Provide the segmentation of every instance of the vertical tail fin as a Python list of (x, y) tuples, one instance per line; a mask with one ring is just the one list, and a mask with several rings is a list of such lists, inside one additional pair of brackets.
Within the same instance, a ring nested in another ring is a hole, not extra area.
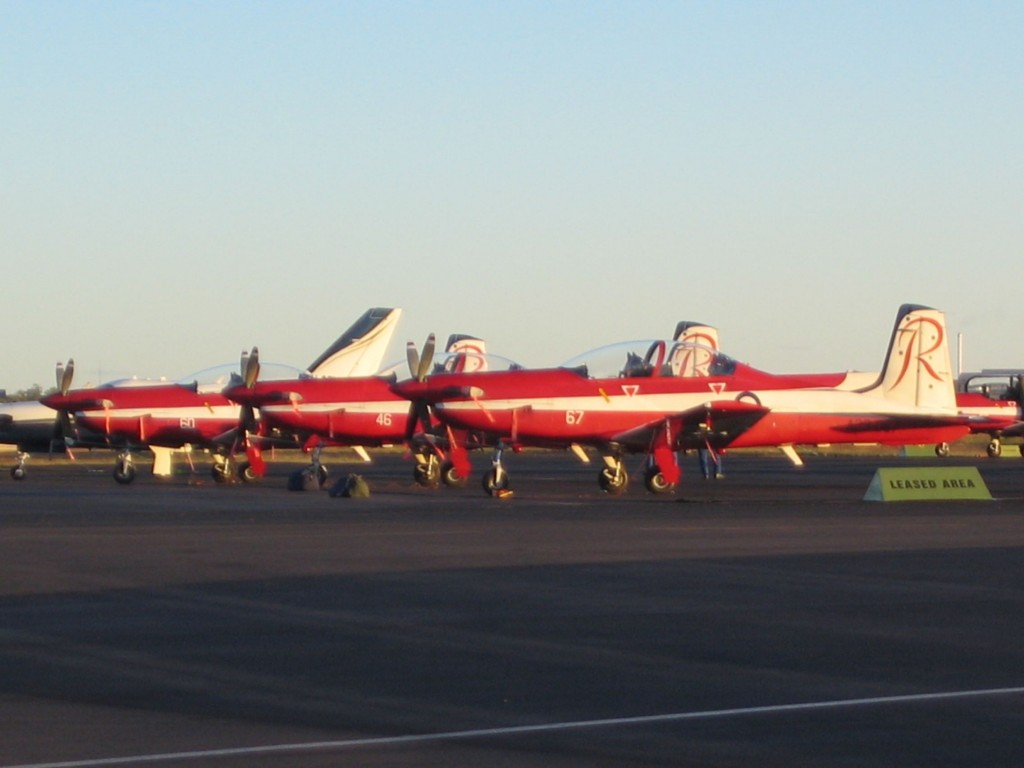
[(383, 358), (401, 315), (401, 308), (370, 308), (308, 367), (308, 372), (317, 377), (336, 377), (369, 376), (379, 372)]
[(922, 408), (956, 410), (955, 387), (944, 315), (941, 311), (924, 306), (905, 304), (899, 309), (880, 378), (871, 391), (887, 399)]

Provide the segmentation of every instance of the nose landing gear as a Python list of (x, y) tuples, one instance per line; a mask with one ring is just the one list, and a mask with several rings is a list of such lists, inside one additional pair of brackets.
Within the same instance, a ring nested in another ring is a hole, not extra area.
[(500, 444), (496, 448), (492, 460), (492, 465), (490, 469), (485, 472), (482, 478), (482, 486), (486, 493), (493, 496), (500, 495), (504, 492), (509, 490), (510, 482), (510, 478), (502, 463), (502, 458), (505, 447)]
[(599, 473), (598, 480), (600, 488), (610, 495), (619, 495), (625, 492), (628, 486), (629, 478), (621, 459), (616, 456), (604, 456), (605, 465)]
[(130, 484), (135, 478), (136, 472), (130, 451), (125, 450), (116, 459), (113, 471), (113, 476), (116, 482), (123, 485)]
[(25, 479), (27, 472), (25, 465), (30, 455), (27, 453), (22, 451), (18, 451), (15, 456), (16, 465), (10, 469), (11, 478), (19, 481)]

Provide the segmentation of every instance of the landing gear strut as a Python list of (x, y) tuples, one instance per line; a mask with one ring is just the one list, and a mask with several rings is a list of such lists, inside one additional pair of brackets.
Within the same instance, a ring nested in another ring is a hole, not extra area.
[(493, 454), (491, 468), (485, 472), (482, 478), (482, 486), (485, 491), (492, 496), (509, 489), (510, 481), (509, 474), (505, 471), (502, 461), (504, 447), (500, 443)]
[(328, 470), (326, 466), (322, 464), (321, 459), (322, 445), (318, 444), (311, 450), (311, 464), (308, 470), (315, 476), (320, 487), (323, 488), (326, 484), (328, 476)]
[(214, 481), (218, 483), (227, 483), (231, 478), (231, 463), (229, 458), (222, 454), (213, 454), (213, 463), (211, 467), (211, 476)]
[(131, 454), (129, 450), (126, 450), (117, 456), (113, 472), (113, 477), (117, 483), (124, 485), (128, 485), (135, 479), (136, 473)]
[(28, 453), (21, 451), (17, 451), (15, 457), (16, 465), (10, 469), (10, 474), (13, 480), (23, 480), (26, 476), (26, 470), (25, 465), (29, 457), (30, 457)]

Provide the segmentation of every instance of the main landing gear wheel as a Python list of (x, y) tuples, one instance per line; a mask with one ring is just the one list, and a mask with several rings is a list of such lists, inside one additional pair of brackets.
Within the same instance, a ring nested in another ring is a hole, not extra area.
[(947, 458), (950, 454), (950, 448), (949, 444), (944, 442), (936, 445), (935, 450), (936, 455), (941, 458)]
[(451, 462), (446, 462), (441, 466), (440, 475), (440, 479), (446, 486), (450, 487), (459, 488), (464, 487), (467, 481), (466, 477), (459, 474)]
[(238, 465), (237, 474), (240, 480), (246, 483), (256, 482), (259, 478), (249, 462), (243, 462)]
[(25, 479), (26, 473), (26, 469), (22, 466), (16, 466), (11, 468), (10, 473), (12, 479), (19, 481)]
[(598, 477), (599, 485), (601, 489), (610, 495), (619, 495), (625, 492), (628, 486), (628, 475), (620, 461), (615, 467), (604, 466), (601, 470)]
[(1002, 447), (999, 439), (992, 439), (988, 444), (986, 448), (987, 455), (992, 458), (998, 458), (1002, 452)]
[(508, 473), (501, 468), (496, 466), (485, 472), (482, 478), (482, 488), (490, 495), (494, 495), (501, 491), (509, 490), (510, 480)]
[(666, 480), (663, 474), (655, 468), (650, 468), (645, 474), (645, 485), (648, 491), (657, 494), (662, 494), (670, 492), (674, 486)]

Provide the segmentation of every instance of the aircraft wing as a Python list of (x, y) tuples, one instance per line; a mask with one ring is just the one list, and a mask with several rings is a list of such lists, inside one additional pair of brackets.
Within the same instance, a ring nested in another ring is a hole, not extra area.
[(614, 442), (636, 445), (649, 445), (668, 429), (670, 434), (673, 450), (702, 447), (708, 444), (717, 449), (725, 448), (767, 414), (770, 409), (750, 401), (725, 400), (710, 402), (667, 417), (662, 417), (619, 434), (612, 438)]
[(1004, 437), (1011, 437), (1024, 435), (1024, 421), (1019, 421), (1014, 424), (1001, 430), (1001, 435)]
[(210, 442), (215, 445), (232, 445), (237, 441), (241, 434), (241, 430), (237, 427), (233, 427), (211, 438)]

